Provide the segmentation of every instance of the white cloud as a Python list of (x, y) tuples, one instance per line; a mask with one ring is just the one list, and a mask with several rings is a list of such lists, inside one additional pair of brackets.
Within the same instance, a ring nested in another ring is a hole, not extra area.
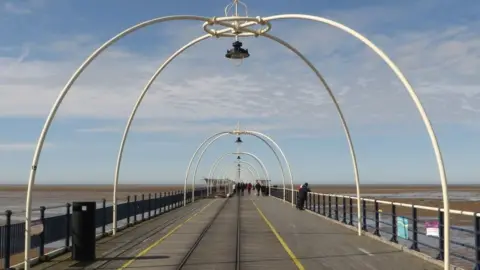
[[(138, 112), (133, 130), (147, 132), (186, 132), (227, 128), (226, 119), (243, 119), (250, 129), (269, 130), (283, 129), (321, 130), (332, 125), (338, 125), (338, 118), (331, 102), (315, 76), (291, 53), (267, 40), (259, 38), (244, 40), (252, 55), (241, 67), (235, 68), (223, 58), (224, 51), (230, 46), (231, 40), (210, 40), (190, 49), (170, 65), (155, 82)], [(396, 61), (418, 91), (427, 110), (434, 122), (478, 123), (480, 108), (480, 78), (475, 74), (480, 68), (480, 36), (475, 21), (471, 25), (455, 26), (421, 31), (407, 30), (385, 34), (371, 29), (373, 20), (391, 21), (402, 14), (383, 11), (374, 14), (390, 14), (375, 17), (367, 16), (372, 9), (347, 12), (342, 18), (356, 15), (358, 22), (353, 25), (362, 29)], [(407, 94), (384, 64), (360, 43), (340, 32), (312, 24), (299, 24), (302, 28), (288, 27), (283, 21), (278, 26), (280, 36), (298, 46), (318, 67), (332, 87), (343, 107), (349, 123), (364, 124), (418, 121), (419, 117)], [(58, 117), (79, 117), (126, 120), (142, 88), (159, 64), (187, 39), (186, 32), (193, 32), (190, 26), (178, 34), (167, 33), (173, 40), (159, 48), (152, 39), (151, 53), (139, 53), (116, 45), (92, 64), (78, 80), (60, 108)], [(79, 64), (98, 45), (94, 37), (85, 34), (30, 48), (29, 57), (0, 57), (0, 66), (9, 67), (0, 74), (0, 116), (45, 117), (62, 87)], [(107, 125), (103, 127), (78, 127), (79, 132), (123, 132), (123, 126)], [(32, 55), (32, 51), (40, 51), (56, 56), (43, 59)], [(274, 22), (272, 33), (277, 29)]]
[(6, 2), (5, 4), (4, 2), (4, 7), (5, 11), (10, 13), (17, 14), (27, 14), (31, 13), (31, 9), (15, 4), (11, 2)]
[(19, 15), (31, 14), (35, 9), (39, 8), (44, 6), (44, 0), (30, 0), (20, 1), (6, 0), (3, 4), (3, 9), (8, 13)]

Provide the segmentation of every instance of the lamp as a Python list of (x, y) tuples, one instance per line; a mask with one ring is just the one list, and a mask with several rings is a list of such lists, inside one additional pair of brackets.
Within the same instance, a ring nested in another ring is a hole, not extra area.
[(244, 59), (249, 57), (250, 55), (248, 51), (248, 49), (243, 49), (242, 46), (242, 42), (238, 41), (238, 40), (232, 43), (233, 48), (228, 50), (226, 54), (225, 53), (225, 57), (229, 59), (234, 60), (236, 66), (238, 66), (242, 64), (243, 60)]

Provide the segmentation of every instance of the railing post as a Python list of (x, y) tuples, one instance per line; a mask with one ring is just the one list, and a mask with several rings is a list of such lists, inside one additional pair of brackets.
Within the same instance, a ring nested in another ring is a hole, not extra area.
[(394, 243), (398, 243), (397, 236), (397, 222), (396, 209), (396, 205), (392, 203), (391, 215), (392, 217), (392, 236), (390, 240), (390, 241)]
[(160, 214), (163, 214), (165, 211), (165, 202), (163, 201), (165, 201), (164, 197), (165, 199), (165, 192), (160, 192)]
[(180, 198), (183, 198), (183, 190), (180, 190), (179, 193), (179, 200), (178, 198), (179, 202), (179, 206), (182, 207), (184, 202), (183, 199)]
[(157, 216), (158, 202), (157, 198), (157, 194), (155, 191), (154, 196), (154, 214), (155, 218)]
[(312, 199), (312, 209), (310, 209), (311, 211), (316, 212), (316, 206), (317, 208), (315, 201), (316, 197), (315, 194), (312, 193), (311, 195)]
[(165, 201), (165, 211), (168, 212), (170, 211), (171, 196), (171, 192), (166, 192), (165, 195), (166, 196)]
[(366, 209), (366, 201), (364, 200), (362, 200), (362, 229), (363, 231), (367, 231), (367, 219), (366, 214), (367, 216)]
[(338, 222), (339, 218), (339, 213), (338, 202), (338, 198), (339, 197), (335, 196), (335, 220), (337, 220)]
[(133, 215), (134, 219), (133, 222), (134, 226), (137, 222), (137, 210), (138, 206), (137, 199), (137, 195), (134, 195), (134, 200)]
[(106, 207), (106, 200), (104, 199), (102, 199), (102, 208), (103, 206), (102, 214), (103, 212), (102, 219), (102, 235), (105, 235), (106, 233), (107, 214)]
[(417, 210), (418, 209), (413, 206), (412, 205), (412, 210), (413, 228), (413, 233), (412, 244), (410, 248), (411, 249), (417, 251), (419, 251), (418, 244), (418, 231)]
[(444, 231), (443, 233), (444, 227), (444, 213), (439, 208), (438, 212), (439, 228), (439, 249), (439, 253), (436, 258), (438, 260), (444, 260)]
[(152, 219), (151, 218), (151, 193), (149, 193), (148, 196), (148, 220)]
[(179, 204), (178, 199), (178, 197), (179, 191), (174, 191), (174, 195), (173, 197), (174, 201), (174, 205), (173, 209), (177, 209), (178, 207), (178, 202)]
[(380, 236), (380, 228), (379, 230), (380, 224), (379, 209), (379, 205), (377, 201), (377, 200), (374, 201), (375, 207), (375, 228), (374, 235), (379, 236)]
[(72, 204), (68, 203), (66, 205), (66, 226), (65, 231), (66, 229), (65, 247), (68, 250), (70, 246), (71, 230), (71, 218), (70, 209), (71, 205)]
[(328, 209), (329, 207), (328, 212), (328, 217), (331, 218), (332, 218), (331, 212), (332, 208), (331, 201), (331, 195), (328, 195)]
[(475, 213), (474, 218), (475, 237), (475, 245), (476, 249), (475, 251), (476, 265), (474, 270), (480, 270), (480, 218), (478, 215), (478, 213)]
[(353, 222), (353, 200), (350, 196), (349, 201), (349, 225), (353, 226), (354, 225)]
[(345, 224), (347, 224), (346, 217), (347, 213), (346, 212), (346, 200), (345, 196), (343, 196), (342, 201), (342, 210), (343, 208), (342, 222)]
[(4, 269), (8, 269), (10, 268), (10, 264), (11, 250), (10, 251), (11, 243), (11, 221), (12, 211), (10, 210), (6, 210), (5, 213), (6, 217), (5, 232), (5, 239), (4, 260), (3, 258), (4, 265)]
[(145, 194), (142, 194), (141, 199), (142, 197), (141, 206), (141, 221), (142, 223), (145, 219)]
[(322, 202), (323, 206), (322, 213), (323, 211), (323, 216), (326, 216), (326, 198), (324, 193), (322, 196)]
[(312, 210), (312, 207), (314, 207), (314, 204), (312, 203), (313, 199), (313, 195), (311, 193), (307, 193), (309, 197), (309, 210)]
[(40, 218), (42, 225), (44, 228), (42, 232), (39, 236), (40, 240), (39, 253), (39, 258), (41, 258), (45, 255), (44, 251), (45, 243), (45, 214), (46, 208), (43, 206), (41, 206), (40, 209)]
[(321, 206), (320, 199), (320, 195), (318, 194), (316, 194), (316, 204), (317, 206), (316, 213), (320, 214), (320, 204)]
[(130, 196), (129, 194), (127, 197), (127, 227), (130, 226), (130, 218), (131, 212), (130, 214), (131, 210), (130, 212), (131, 209)]

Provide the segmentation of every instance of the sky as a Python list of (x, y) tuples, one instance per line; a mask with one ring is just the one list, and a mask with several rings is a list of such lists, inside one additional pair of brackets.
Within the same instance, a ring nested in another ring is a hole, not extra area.
[[(210, 38), (188, 49), (169, 64), (153, 84), (136, 114), (126, 145), (120, 173), (120, 184), (166, 184), (183, 183), (188, 163), (197, 146), (214, 133), (233, 130), (239, 121), (241, 130), (254, 130), (270, 136), (281, 148), (289, 161), (295, 181), (316, 184), (354, 184), (354, 177), (348, 145), (335, 107), (318, 78), (296, 55), (281, 45), (263, 37), (249, 37), (240, 39), (252, 55), (239, 66), (223, 56), (234, 40), (230, 38)], [(450, 1), (445, 0), (363, 1), (304, 0), (300, 1), (266, 0), (262, 1), (246, 1), (249, 16), (267, 16), (290, 13), (315, 15), (335, 20), (352, 28), (369, 38), (397, 63), (418, 94), (435, 130), (444, 158), (449, 184), (478, 183), (480, 135), (480, 2), (476, 0)], [(174, 15), (223, 16), (228, 0), (186, 1), (127, 0), (77, 1), (51, 0), (0, 0), (0, 184), (26, 184), (36, 143), (47, 116), (62, 88), (85, 59), (103, 43), (128, 27), (153, 18)], [(270, 33), (292, 44), (314, 64), (331, 87), (345, 115), (357, 154), (361, 184), (440, 184), (439, 175), (431, 142), (413, 101), (388, 66), (364, 44), (342, 31), (318, 22), (288, 19), (273, 21)], [(200, 21), (176, 21), (155, 24), (135, 32), (120, 40), (95, 59), (79, 77), (63, 101), (48, 133), (39, 163), (36, 184), (110, 184), (113, 180), (118, 149), (127, 120), (143, 88), (158, 67), (172, 54), (191, 40), (205, 34)], [(282, 174), (278, 162), (271, 150), (259, 138), (246, 136), (240, 150), (255, 154), (264, 162), (273, 182), (281, 184)], [(236, 151), (235, 136), (223, 136), (207, 150), (199, 166), (197, 180), (207, 176), (214, 161), (224, 153)], [(228, 155), (219, 166), (215, 176), (235, 177), (235, 155)], [(244, 159), (260, 170), (254, 159), (245, 155)], [(246, 169), (241, 174), (247, 180), (252, 178)]]

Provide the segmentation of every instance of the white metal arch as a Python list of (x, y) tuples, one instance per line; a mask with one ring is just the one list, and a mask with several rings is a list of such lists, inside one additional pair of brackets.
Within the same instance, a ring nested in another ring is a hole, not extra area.
[[(267, 34), (262, 34), (262, 35), (283, 45), (289, 49), (302, 59), (314, 72), (324, 86), (332, 100), (339, 115), (347, 140), (353, 165), (357, 197), (357, 215), (359, 222), (357, 224), (358, 229), (357, 230), (358, 234), (361, 235), (361, 227), (362, 215), (360, 203), (360, 183), (357, 163), (356, 156), (348, 126), (338, 103), (331, 89), (323, 77), (311, 62), (296, 49), (286, 42), (274, 36)], [(128, 132), (136, 111), (146, 93), (157, 77), (166, 66), (177, 56), (190, 47), (203, 40), (208, 38), (208, 36), (202, 36), (193, 40), (180, 49), (167, 59), (167, 61), (159, 67), (145, 87), (138, 100), (128, 121), (122, 141), (117, 162), (117, 167), (115, 176), (114, 197), (114, 202), (116, 202), (116, 186), (118, 183), (118, 174), (121, 161), (121, 157)], [(191, 165), (197, 153), (202, 146), (201, 144), (192, 157), (187, 170), (185, 180), (185, 191), (186, 189), (187, 181)], [(285, 185), (285, 177), (283, 180), (284, 187), (283, 194), (283, 201), (285, 201), (286, 190)], [(292, 206), (294, 205), (294, 193), (291, 198)], [(192, 181), (192, 190), (196, 184)], [(293, 190), (293, 179), (291, 176), (292, 188)], [(186, 201), (186, 191), (184, 197), (184, 201)], [(290, 174), (291, 174), (288, 162), (287, 163)], [(113, 208), (116, 209), (116, 203)], [(209, 192), (207, 188), (207, 193)]]
[[(214, 173), (219, 163), (228, 155), (246, 155), (251, 157), (256, 160), (256, 161), (260, 166), (262, 169), (265, 179), (269, 180), (270, 179), (268, 171), (265, 166), (264, 164), (259, 157), (249, 152), (233, 152), (229, 153), (225, 153), (218, 158), (212, 165), (209, 172), (208, 177), (210, 178)], [(258, 176), (260, 180), (260, 173)]]
[(332, 20), (317, 16), (298, 14), (285, 14), (283, 15), (277, 15), (264, 18), (263, 19), (268, 22), (269, 21), (287, 19), (297, 19), (313, 21), (323, 23), (343, 31), (351, 35), (366, 45), (380, 57), (389, 67), (399, 79), (407, 91), (415, 105), (420, 115), (428, 133), (435, 155), (442, 189), (442, 193), (444, 217), (444, 269), (448, 270), (450, 267), (450, 216), (447, 178), (442, 155), (435, 132), (426, 112), (418, 96), (413, 88), (408, 81), (406, 77), (392, 60), (379, 48), (371, 41), (367, 38), (354, 30), (342, 24)]
[[(248, 171), (249, 169), (250, 174), (255, 178), (255, 171), (258, 176), (258, 171), (256, 169), (252, 164), (248, 162), (243, 161), (240, 163), (243, 163), (248, 165), (252, 168), (246, 167), (245, 167)], [(229, 190), (231, 189), (231, 184), (236, 182), (233, 180), (228, 180)], [(234, 174), (238, 168), (237, 166), (233, 166), (232, 169), (235, 171)], [(223, 174), (225, 175), (224, 177), (228, 178), (228, 174), (227, 173)], [(234, 162), (234, 164), (237, 164), (237, 162)]]
[[(259, 172), (251, 163), (244, 161), (239, 162), (241, 163), (248, 165), (248, 167), (245, 167), (250, 173), (253, 177), (255, 180), (255, 175), (259, 176)], [(238, 169), (238, 167), (237, 166), (233, 166), (232, 169)], [(226, 174), (227, 173), (223, 173), (224, 177), (225, 179)], [(233, 162), (236, 164), (239, 163), (237, 162)]]
[[(225, 132), (216, 133), (205, 140), (196, 150), (192, 156), (190, 161), (186, 172), (186, 176), (184, 186), (184, 192), (186, 189), (187, 183), (191, 168), (193, 161), (198, 154), (201, 149), (203, 148), (200, 154), (199, 159), (196, 164), (192, 180), (192, 189), (196, 188), (195, 187), (195, 181), (196, 181), (195, 177), (197, 173), (200, 162), (204, 154), (211, 144), (225, 135), (232, 134), (237, 134), (236, 131), (230, 132), (225, 131)], [(282, 173), (284, 190), (286, 189), (285, 182), (285, 174), (283, 165), (278, 155), (276, 150), (271, 146), (265, 138), (269, 138), (268, 136), (262, 133), (258, 133), (257, 135), (253, 135), (264, 142), (268, 146), (275, 156), (279, 164)], [(275, 144), (277, 148), (283, 156), (285, 163), (289, 165), (288, 161), (281, 150), (277, 144)], [(207, 181), (207, 195), (209, 194), (208, 183)], [(293, 179), (290, 170), (289, 172), (290, 178)], [(186, 201), (186, 195), (184, 195), (184, 201)], [(192, 196), (192, 202), (194, 199)], [(205, 146), (205, 148), (202, 147)], [(293, 183), (292, 186), (293, 189)], [(186, 192), (183, 193), (186, 194)]]
[[(245, 168), (252, 170), (255, 174), (253, 178), (254, 180), (259, 179), (260, 179), (260, 175), (259, 171), (250, 163), (242, 160), (240, 161), (236, 161), (237, 163), (241, 163), (246, 165), (249, 166)], [(215, 174), (212, 174), (210, 179), (217, 179), (215, 178)], [(211, 187), (207, 187), (207, 189), (209, 188)], [(255, 176), (256, 174), (256, 178)]]
[[(259, 179), (255, 179), (258, 180), (260, 180), (260, 175), (254, 166), (248, 162), (242, 160), (238, 162), (246, 164), (250, 166), (251, 166), (253, 170), (257, 171), (257, 172)], [(270, 197), (271, 188), (270, 185), (270, 179), (268, 178), (264, 180), (267, 180), (267, 187), (269, 194)]]
[[(184, 187), (184, 205), (186, 205), (186, 198), (187, 200), (186, 190), (188, 179), (188, 177), (190, 173), (191, 167), (195, 158), (201, 149), (207, 144), (207, 146), (211, 144), (211, 140), (216, 140), (226, 135), (230, 135), (230, 132), (219, 132), (209, 137), (200, 144), (192, 156), (187, 167), (186, 174), (185, 172)], [(209, 196), (208, 181), (207, 183), (207, 196)], [(118, 163), (116, 167), (120, 167), (120, 163)], [(194, 201), (194, 196), (192, 196), (192, 201)], [(118, 176), (116, 180), (118, 184)], [(192, 183), (193, 188), (194, 187), (194, 183)], [(204, 151), (206, 150), (202, 150), (202, 154)]]
[[(266, 180), (270, 180), (269, 173), (261, 159), (259, 158), (255, 155), (251, 153), (247, 152), (233, 152), (231, 153), (225, 153), (218, 158), (212, 165), (209, 172), (208, 177), (209, 178), (213, 177), (218, 166), (223, 159), (228, 155), (247, 155), (255, 159), (262, 169), (264, 176)], [(261, 179), (259, 173), (258, 175), (258, 179)], [(194, 178), (196, 178), (195, 175)]]
[(245, 168), (250, 172), (254, 180), (255, 179), (260, 175), (257, 169), (250, 163), (246, 161), (241, 160), (243, 161), (241, 161), (236, 162), (238, 161), (233, 162), (236, 163), (240, 162), (239, 163), (247, 165)]
[[(87, 58), (72, 76), (62, 90), (53, 105), (38, 139), (32, 162), (27, 190), (26, 203), (25, 230), (25, 237), (24, 268), (28, 270), (30, 267), (29, 259), (30, 251), (29, 249), (31, 240), (30, 236), (32, 196), (32, 191), (34, 184), (40, 156), (48, 131), (60, 105), (73, 84), (86, 67), (100, 54), (106, 49), (120, 39), (141, 28), (157, 23), (176, 20), (194, 20), (207, 22), (209, 25), (214, 24), (221, 24), (221, 21), (233, 21), (237, 22), (244, 21), (249, 21), (239, 26), (236, 30), (245, 30), (243, 26), (257, 24), (264, 24), (274, 20), (289, 19), (299, 19), (320, 22), (332, 26), (349, 34), (361, 41), (376, 53), (392, 70), (402, 83), (416, 106), (429, 135), (435, 153), (442, 189), (443, 209), (445, 214), (444, 223), (444, 240), (445, 244), (444, 257), (444, 268), (448, 269), (450, 265), (450, 254), (449, 250), (450, 242), (450, 229), (448, 191), (447, 179), (442, 156), (434, 130), (419, 98), (407, 79), (393, 61), (380, 49), (368, 39), (359, 33), (348, 27), (332, 20), (316, 16), (297, 14), (285, 14), (261, 18), (259, 16), (255, 22), (255, 18), (245, 17), (226, 17), (209, 19), (205, 17), (195, 16), (175, 16), (161, 17), (140, 23), (129, 28), (120, 33), (102, 45), (91, 55)], [(215, 31), (215, 35), (219, 37), (218, 32), (223, 31), (227, 32), (231, 29), (223, 29), (225, 30)], [(256, 35), (263, 34), (261, 31)], [(243, 33), (239, 36), (244, 36)]]
[[(277, 160), (282, 171), (283, 185), (284, 193), (283, 200), (285, 203), (286, 184), (285, 182), (284, 169), (283, 165), (274, 147), (279, 151), (284, 161), (287, 165), (287, 168), (290, 179), (291, 185), (291, 189), (294, 189), (293, 181), (293, 177), (291, 172), (289, 163), (286, 157), (280, 147), (274, 141), (274, 140), (267, 135), (260, 132), (252, 131), (248, 131), (250, 132), (236, 130), (232, 132), (224, 132), (226, 133), (238, 135), (249, 135), (254, 136), (258, 138), (264, 142), (271, 150), (274, 154)], [(206, 144), (205, 148), (204, 148), (199, 156), (197, 163), (196, 168), (197, 169), (202, 159), (204, 154), (210, 145), (214, 142), (220, 138), (218, 136), (208, 142), (206, 141), (201, 145)], [(196, 179), (192, 179), (192, 186), (195, 186)], [(193, 157), (197, 155), (199, 149), (194, 153)], [(292, 206), (294, 205), (293, 194), (292, 195)], [(186, 183), (183, 189), (186, 190)], [(186, 175), (189, 175), (189, 171), (187, 171)], [(274, 145), (272, 148), (272, 144)]]

